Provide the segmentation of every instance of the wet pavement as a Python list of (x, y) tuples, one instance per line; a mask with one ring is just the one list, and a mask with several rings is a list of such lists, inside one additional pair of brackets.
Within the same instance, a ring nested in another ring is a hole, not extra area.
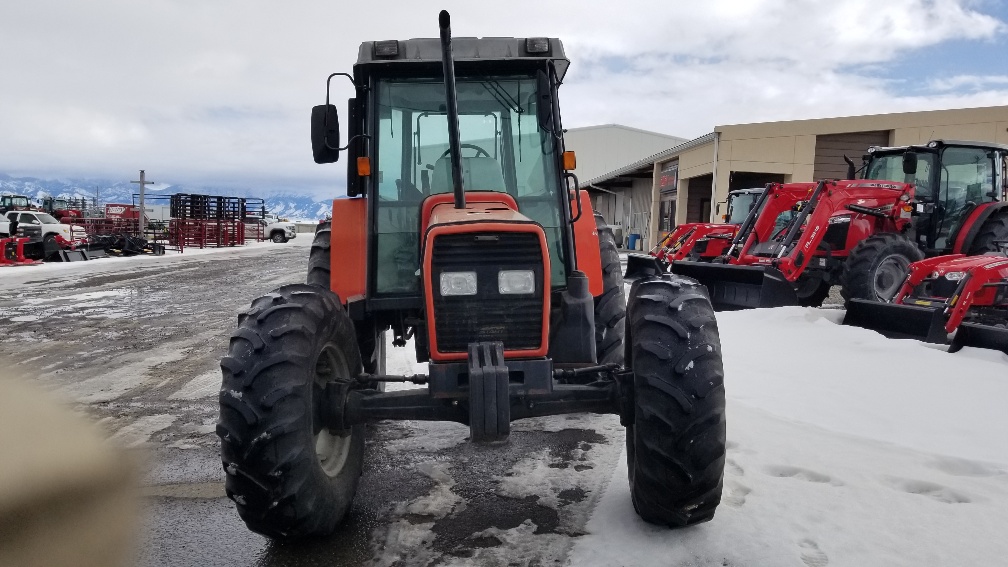
[[(338, 533), (329, 538), (280, 545), (247, 530), (225, 494), (215, 431), (220, 373), (218, 365), (239, 312), (256, 297), (280, 285), (302, 282), (306, 271), (309, 237), (284, 245), (264, 245), (235, 252), (167, 258), (163, 261), (99, 260), (84, 268), (49, 270), (37, 278), (20, 272), (15, 281), (0, 274), (0, 366), (50, 387), (70, 399), (105, 428), (113, 442), (128, 448), (143, 464), (142, 492), (147, 509), (137, 549), (137, 565), (563, 565), (572, 542), (579, 536), (621, 453), (624, 433), (615, 416), (559, 416), (514, 422), (510, 442), (500, 446), (478, 446), (467, 443), (468, 427), (450, 423), (385, 422), (369, 426), (364, 471), (351, 513)], [(389, 350), (389, 372), (409, 372), (414, 363), (408, 348)]]

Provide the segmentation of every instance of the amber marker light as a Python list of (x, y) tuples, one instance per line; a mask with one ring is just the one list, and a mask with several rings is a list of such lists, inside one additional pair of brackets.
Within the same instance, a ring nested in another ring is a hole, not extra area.
[(357, 157), (357, 170), (358, 176), (366, 177), (371, 175), (371, 166), (370, 161), (368, 157)]
[(576, 159), (575, 152), (571, 151), (566, 151), (562, 153), (563, 161), (563, 169), (566, 171), (570, 171), (576, 169)]

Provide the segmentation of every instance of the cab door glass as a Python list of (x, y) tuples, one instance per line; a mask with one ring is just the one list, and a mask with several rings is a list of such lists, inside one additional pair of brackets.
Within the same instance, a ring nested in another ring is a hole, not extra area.
[(978, 148), (948, 147), (942, 153), (938, 200), (935, 209), (940, 212), (936, 234), (935, 249), (946, 249), (952, 244), (949, 240), (956, 232), (968, 213), (978, 204), (990, 200), (989, 194), (994, 191), (994, 163), (992, 155), (986, 150)]

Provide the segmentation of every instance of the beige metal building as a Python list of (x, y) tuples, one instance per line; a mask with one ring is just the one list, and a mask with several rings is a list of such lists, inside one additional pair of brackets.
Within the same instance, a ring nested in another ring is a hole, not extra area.
[[(581, 176), (581, 188), (587, 188), (610, 223), (643, 236), (645, 249), (654, 244), (660, 233), (684, 222), (713, 222), (719, 219), (717, 203), (724, 201), (729, 190), (761, 186), (769, 182), (812, 181), (825, 178), (842, 178), (846, 173), (845, 154), (857, 163), (870, 145), (891, 146), (925, 143), (933, 139), (974, 140), (1008, 144), (1008, 106), (988, 107), (719, 126), (711, 133), (594, 177)], [(631, 217), (608, 214), (604, 203), (613, 193), (626, 195), (638, 207)]]

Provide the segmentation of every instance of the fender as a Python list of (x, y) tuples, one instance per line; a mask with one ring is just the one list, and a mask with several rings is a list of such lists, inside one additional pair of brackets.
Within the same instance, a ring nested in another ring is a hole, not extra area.
[(967, 254), (984, 224), (990, 216), (999, 211), (1008, 210), (1008, 202), (990, 202), (981, 204), (976, 207), (971, 211), (958, 230), (954, 242), (952, 253), (963, 254)]
[[(578, 197), (582, 211), (579, 218), (574, 223), (573, 229), (576, 254), (576, 269), (580, 270), (589, 278), (589, 290), (592, 296), (599, 297), (604, 291), (601, 256), (598, 231), (590, 198), (586, 190), (578, 190)], [(571, 209), (576, 211), (578, 204), (572, 201)]]
[(366, 260), (367, 256), (366, 213), (367, 200), (363, 198), (342, 198), (333, 200), (330, 245), (330, 265), (340, 269), (332, 269), (330, 276), (330, 288), (339, 298), (345, 307), (350, 297), (366, 295)]

